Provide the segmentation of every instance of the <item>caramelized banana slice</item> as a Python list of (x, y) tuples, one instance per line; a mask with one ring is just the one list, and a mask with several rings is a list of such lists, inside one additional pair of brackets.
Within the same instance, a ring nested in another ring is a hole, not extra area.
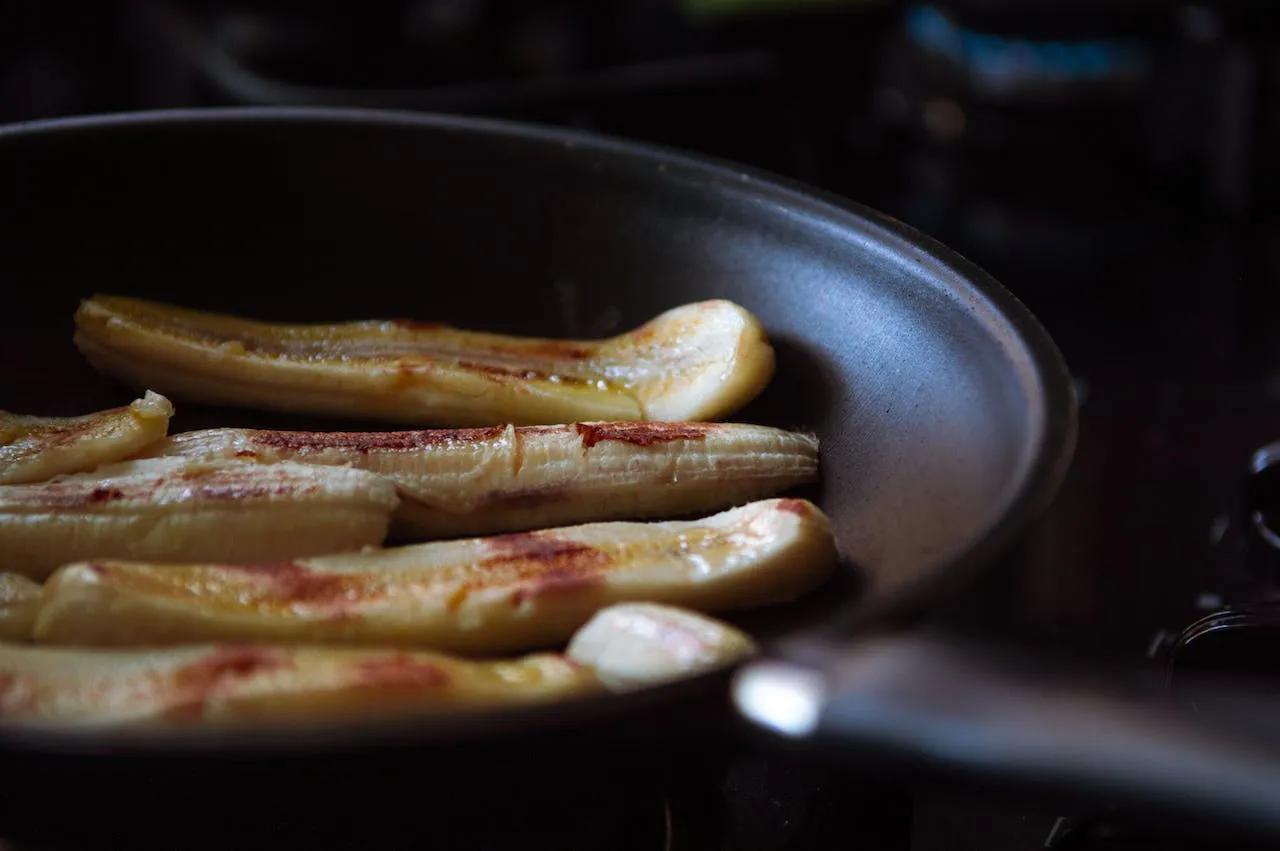
[(249, 721), (297, 722), (371, 716), (408, 710), (442, 714), (512, 707), (571, 698), (601, 691), (614, 682), (626, 689), (678, 679), (733, 664), (753, 652), (751, 641), (733, 628), (699, 616), (663, 607), (622, 605), (600, 612), (575, 643), (570, 657), (544, 653), (506, 661), (465, 661), (436, 653), (268, 646), (188, 646), (165, 650), (71, 650), (0, 645), (0, 722), (88, 726), (163, 722), (221, 724)]
[(127, 645), (232, 640), (268, 642), (416, 646), (471, 655), (513, 652), (564, 642), (600, 608), (619, 602), (648, 601), (716, 611), (786, 602), (819, 585), (833, 570), (837, 557), (829, 522), (817, 507), (802, 499), (760, 501), (697, 521), (594, 524), (512, 535), (428, 544), (260, 567), (153, 565), (103, 561), (67, 566), (50, 578), (34, 632), (37, 641), (56, 644)]
[(113, 725), (146, 722), (206, 722), (335, 720), (352, 716), (372, 716), (410, 709), (442, 712), (519, 705), (597, 691), (600, 687), (591, 670), (549, 653), (515, 661), (479, 663), (459, 661), (437, 654), (371, 650), (246, 646), (189, 646), (163, 650), (117, 651), (42, 648), (0, 645), (0, 722), (89, 725)]
[(573, 637), (566, 652), (570, 658), (595, 670), (600, 679), (613, 691), (627, 691), (681, 678), (692, 672), (703, 672), (731, 666), (755, 654), (758, 649), (750, 637), (735, 628), (692, 612), (672, 607), (645, 603), (617, 605), (600, 611)]
[(43, 579), (59, 566), (86, 559), (199, 560), (261, 563), (382, 544), (398, 499), (391, 484), (380, 476), (359, 470), (298, 464), (263, 465), (245, 462), (196, 462), (182, 458), (160, 458), (109, 465), (91, 474), (64, 477), (40, 484), (0, 486), (0, 566), (32, 578)]
[(640, 328), (606, 340), (575, 341), (512, 337), (407, 321), (366, 321), (324, 325), (278, 325), (200, 312), (126, 297), (96, 296), (82, 303), (76, 315), (76, 345), (97, 369), (122, 380), (200, 402), (364, 418), (407, 424), (454, 426), (563, 423), (578, 420), (716, 420), (728, 415), (757, 395), (772, 377), (775, 357), (760, 323), (741, 307), (726, 301), (708, 301), (671, 309)]
[(491, 534), (595, 521), (678, 516), (716, 510), (769, 496), (818, 479), (818, 440), (812, 436), (747, 424), (661, 423), (622, 423), (369, 433), (318, 433), (220, 429), (179, 434), (155, 446), (151, 453), (203, 460), (250, 459), (273, 463), (284, 460), (355, 467), (381, 473), (396, 484), (401, 500), (392, 526), (396, 536), (436, 538)]
[(133, 457), (165, 437), (174, 410), (168, 399), (148, 390), (145, 395), (128, 406), (76, 417), (62, 418), (29, 416), (0, 411), (0, 485), (41, 482), (60, 475), (91, 471), (101, 465)]
[(27, 641), (31, 636), (35, 620), (41, 604), (42, 587), (31, 580), (17, 574), (0, 574), (0, 641)]

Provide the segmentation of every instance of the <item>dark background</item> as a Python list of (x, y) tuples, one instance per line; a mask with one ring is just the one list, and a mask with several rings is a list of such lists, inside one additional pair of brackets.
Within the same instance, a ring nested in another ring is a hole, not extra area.
[[(953, 0), (939, 3), (700, 0), (412, 0), (353, 3), (106, 0), (91, 5), (48, 0), (8, 0), (0, 15), (0, 121), (178, 106), (329, 104), (472, 113), (563, 124), (683, 147), (769, 169), (847, 195), (928, 231), (989, 269), (1034, 310), (1058, 341), (1077, 378), (1082, 426), (1076, 465), (1056, 506), (1008, 563), (943, 618), (950, 626), (1028, 645), (1150, 665), (1163, 664), (1174, 636), (1201, 613), (1274, 595), (1272, 567), (1247, 534), (1246, 476), (1252, 451), (1280, 437), (1280, 309), (1276, 288), (1280, 243), (1280, 177), (1272, 152), (1280, 141), (1280, 5), (1266, 0), (1199, 5), (1149, 0)], [(914, 807), (915, 848), (1040, 848), (1057, 811), (1051, 803), (1040, 814), (952, 796)], [(771, 821), (753, 805), (735, 847), (800, 847), (775, 815)]]

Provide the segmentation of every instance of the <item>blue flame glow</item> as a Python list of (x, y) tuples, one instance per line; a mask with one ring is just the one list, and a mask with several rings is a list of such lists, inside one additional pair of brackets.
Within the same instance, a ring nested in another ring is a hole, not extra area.
[(1135, 79), (1146, 75), (1150, 61), (1149, 51), (1140, 43), (1121, 40), (1043, 41), (999, 36), (971, 31), (958, 26), (939, 10), (929, 6), (917, 6), (907, 11), (906, 34), (919, 47), (941, 55), (966, 68), (972, 76), (975, 83), (991, 91), (1007, 91), (1032, 83), (1100, 82), (1119, 79)]

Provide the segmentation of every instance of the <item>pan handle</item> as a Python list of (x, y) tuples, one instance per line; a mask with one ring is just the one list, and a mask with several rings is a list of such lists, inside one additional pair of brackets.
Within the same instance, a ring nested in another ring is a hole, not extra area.
[(1016, 659), (933, 636), (875, 638), (835, 651), (823, 650), (811, 665), (764, 660), (745, 667), (734, 680), (733, 699), (738, 711), (755, 727), (804, 751), (834, 760), (849, 768), (873, 766), (877, 772), (910, 770), (916, 776), (939, 776), (1020, 789), (1067, 793), (1142, 806), (1204, 822), (1225, 824), (1246, 832), (1280, 837), (1280, 703), (1241, 690), (1228, 701), (1221, 690), (1211, 691), (1217, 712), (1152, 697), (1144, 698), (1101, 687), (1098, 683), (1039, 674), (1032, 659)]

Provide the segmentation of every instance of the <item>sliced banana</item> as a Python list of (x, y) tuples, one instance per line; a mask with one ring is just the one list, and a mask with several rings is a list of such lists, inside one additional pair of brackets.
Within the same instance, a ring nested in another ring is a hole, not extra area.
[(165, 437), (174, 410), (168, 399), (148, 390), (144, 396), (127, 406), (76, 417), (38, 417), (0, 411), (0, 485), (41, 482), (61, 475), (91, 471), (101, 465), (131, 458)]
[(321, 325), (277, 325), (117, 296), (96, 296), (83, 302), (76, 314), (75, 344), (98, 370), (125, 381), (200, 402), (438, 426), (483, 426), (498, 422), (538, 424), (593, 420), (717, 420), (742, 407), (765, 387), (774, 371), (774, 353), (758, 320), (740, 306), (720, 299), (676, 307), (633, 331), (605, 340), (581, 341), (512, 337), (409, 321), (368, 321)]
[(692, 672), (706, 672), (730, 666), (757, 653), (755, 642), (743, 632), (717, 621), (683, 609), (647, 603), (615, 605), (600, 611), (573, 637), (566, 652), (570, 658), (595, 670), (600, 679), (613, 691), (621, 692), (646, 687), (681, 678)]
[(14, 722), (86, 726), (161, 722), (226, 724), (230, 722), (334, 720), (350, 716), (367, 717), (409, 709), (446, 712), (508, 706), (573, 696), (601, 689), (591, 670), (557, 655), (543, 654), (516, 661), (479, 663), (458, 661), (439, 654), (383, 650), (201, 645), (156, 650), (114, 651), (0, 645), (0, 724)]
[(16, 574), (0, 573), (0, 641), (26, 641), (31, 637), (35, 621), (41, 604), (42, 586), (31, 580)]
[(800, 499), (759, 501), (696, 521), (591, 524), (528, 533), (427, 544), (350, 555), (304, 559), (268, 566), (152, 565), (101, 560), (62, 568), (48, 582), (34, 634), (39, 643), (88, 645), (142, 645), (229, 640), (267, 642), (416, 646), (468, 655), (516, 652), (564, 642), (600, 609), (614, 603), (640, 601), (676, 605), (711, 612), (786, 602), (818, 586), (836, 567), (837, 555), (829, 521), (815, 505)]
[(395, 536), (427, 538), (472, 536), (605, 520), (668, 517), (712, 511), (773, 495), (817, 479), (819, 470), (818, 440), (809, 435), (744, 424), (614, 422), (565, 425), (376, 433), (320, 433), (219, 429), (178, 434), (153, 447), (149, 454), (205, 460), (250, 459), (271, 463), (286, 461), (350, 466), (377, 472), (395, 482), (401, 501), (392, 525)]
[(360, 470), (299, 464), (264, 465), (238, 461), (198, 462), (183, 458), (158, 458), (109, 465), (89, 474), (63, 477), (39, 484), (0, 486), (0, 564), (7, 570), (41, 580), (63, 564), (92, 559), (130, 559), (154, 561), (220, 561), (262, 563), (381, 545), (398, 502), (393, 485), (378, 475)]
[(601, 692), (616, 682), (627, 688), (646, 682), (661, 683), (730, 665), (754, 651), (749, 639), (732, 628), (706, 618), (661, 607), (621, 605), (599, 612), (569, 655), (541, 654), (505, 661), (466, 661), (436, 653), (249, 645), (198, 645), (159, 650), (67, 649), (0, 645), (0, 724), (83, 727), (152, 724), (231, 724), (247, 722), (302, 722), (375, 717), (388, 713), (411, 711), (443, 714), (530, 705)]

